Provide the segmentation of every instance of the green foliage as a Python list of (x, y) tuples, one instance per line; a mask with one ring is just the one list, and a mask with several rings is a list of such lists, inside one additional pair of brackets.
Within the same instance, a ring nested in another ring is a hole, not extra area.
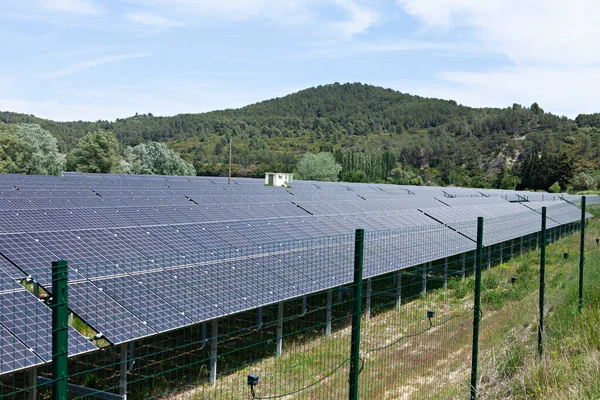
[(560, 193), (561, 191), (561, 187), (558, 182), (553, 182), (555, 183), (551, 185), (548, 190), (551, 193)]
[(24, 158), (27, 158), (30, 151), (29, 147), (15, 135), (7, 132), (0, 131), (0, 173), (21, 173), (24, 162)]
[(169, 148), (164, 143), (152, 142), (140, 144), (134, 147), (128, 147), (126, 150), (125, 162), (126, 160), (125, 172), (137, 174), (179, 175), (196, 175), (196, 171), (193, 165), (181, 159), (179, 155)]
[(53, 137), (51, 133), (43, 129), (39, 125), (33, 124), (19, 124), (15, 132), (16, 134), (29, 148), (28, 157), (25, 158), (22, 167), (25, 173), (29, 174), (52, 175), (58, 175), (65, 169), (66, 159), (64, 154), (59, 153), (57, 144), (57, 140)]
[(99, 130), (88, 134), (79, 140), (78, 146), (69, 154), (69, 168), (80, 172), (97, 173), (121, 173), (124, 169), (124, 161), (122, 155), (121, 145), (114, 134), (111, 132)]
[(593, 127), (600, 128), (600, 113), (596, 113), (592, 114), (580, 114), (576, 117), (575, 121), (579, 127)]
[(596, 189), (596, 179), (591, 175), (583, 172), (579, 172), (581, 173), (576, 174), (571, 183), (574, 190), (581, 191), (592, 190)]
[(334, 156), (330, 153), (323, 152), (316, 154), (308, 153), (303, 156), (297, 164), (295, 173), (298, 179), (326, 181), (337, 181), (339, 173), (342, 169), (342, 166), (336, 162)]
[(337, 83), (308, 89), (287, 96), (250, 105), (240, 109), (162, 117), (145, 114), (109, 121), (85, 122), (56, 122), (16, 113), (0, 112), (0, 120), (9, 123), (36, 123), (56, 136), (61, 149), (65, 152), (74, 148), (79, 140), (89, 132), (112, 131), (123, 145), (134, 146), (153, 140), (163, 142), (193, 165), (200, 174), (220, 175), (228, 161), (227, 143), (233, 138), (233, 156), (237, 176), (261, 176), (266, 171), (293, 171), (299, 159), (306, 153), (331, 152), (342, 166), (340, 180), (358, 181), (510, 188), (547, 189), (556, 181), (565, 189), (578, 173), (595, 174), (600, 166), (600, 130), (595, 128), (598, 115), (580, 115), (575, 121), (545, 112), (536, 102), (527, 108), (517, 104), (504, 108), (472, 108), (459, 105), (453, 101), (428, 99), (370, 85)]
[(37, 125), (33, 124), (7, 125), (0, 123), (0, 171), (5, 172), (46, 175), (58, 175), (64, 170), (65, 164), (65, 156), (58, 152), (56, 139), (48, 132)]

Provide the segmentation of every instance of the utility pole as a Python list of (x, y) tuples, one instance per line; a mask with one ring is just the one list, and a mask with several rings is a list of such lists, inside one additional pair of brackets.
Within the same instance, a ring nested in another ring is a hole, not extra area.
[(229, 167), (228, 180), (228, 184), (232, 183), (231, 182), (231, 177), (232, 159), (232, 140), (230, 137), (229, 146)]

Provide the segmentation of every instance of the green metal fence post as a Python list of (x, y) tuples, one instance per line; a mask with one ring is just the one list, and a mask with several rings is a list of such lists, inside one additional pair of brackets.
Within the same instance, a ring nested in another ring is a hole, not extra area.
[(68, 264), (66, 260), (52, 261), (52, 301), (51, 305), (52, 309), (52, 400), (67, 400), (68, 396), (68, 299), (67, 293), (68, 271)]
[(349, 400), (358, 400), (358, 383), (360, 368), (360, 329), (361, 317), (362, 287), (363, 260), (364, 258), (364, 229), (357, 229), (355, 235), (354, 279), (353, 311), (352, 320), (351, 343), (350, 371), (349, 388)]
[(541, 241), (540, 266), (540, 273), (539, 296), (539, 312), (538, 335), (538, 356), (542, 357), (543, 349), (544, 316), (544, 306), (545, 284), (545, 272), (546, 250), (546, 232), (547, 212), (547, 208), (543, 206), (542, 211)]
[(477, 239), (476, 258), (475, 281), (473, 317), (473, 333), (472, 356), (471, 379), (471, 400), (476, 400), (477, 396), (477, 378), (479, 334), (480, 312), (481, 279), (483, 244), (483, 217), (478, 217), (477, 224)]
[(584, 258), (585, 245), (584, 241), (585, 237), (586, 213), (586, 197), (582, 196), (581, 216), (580, 231), (580, 254), (579, 277), (579, 294), (578, 309), (580, 313), (582, 311), (583, 303), (583, 278), (584, 264), (585, 256)]

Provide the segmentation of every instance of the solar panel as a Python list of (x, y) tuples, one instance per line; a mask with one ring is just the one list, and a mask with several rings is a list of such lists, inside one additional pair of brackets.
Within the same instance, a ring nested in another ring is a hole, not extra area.
[(2, 357), (0, 357), (0, 374), (27, 368), (40, 364), (44, 361), (28, 348), (4, 327), (0, 323), (0, 348), (2, 352)]
[(102, 289), (107, 294), (136, 316), (156, 332), (162, 332), (178, 328), (193, 323), (194, 321), (186, 317), (183, 310), (178, 310), (169, 303), (168, 297), (164, 298), (160, 297), (144, 285), (143, 281), (139, 280), (134, 276), (124, 276), (107, 279), (99, 279), (93, 281), (94, 285)]
[[(26, 234), (6, 234), (0, 236), (0, 253), (23, 271), (49, 290), (52, 286), (51, 265), (52, 262), (61, 259), (45, 247), (37, 240)], [(84, 278), (73, 270), (69, 268), (69, 280)]]
[(135, 279), (140, 281), (157, 295), (158, 298), (167, 299), (169, 303), (184, 313), (186, 317), (196, 322), (200, 322), (216, 318), (219, 314), (219, 310), (215, 304), (198, 292), (193, 284), (187, 282), (179, 277), (178, 270), (165, 271), (163, 270), (135, 275)]
[(112, 343), (115, 345), (157, 333), (140, 319), (91, 282), (74, 283), (69, 285), (69, 307), (95, 329), (100, 332)]
[(91, 278), (124, 272), (117, 267), (112, 265), (108, 269), (109, 260), (89, 245), (81, 238), (69, 232), (63, 231), (58, 232), (36, 233), (32, 233), (31, 236), (47, 248), (60, 259), (68, 260), (71, 267), (75, 269), (78, 273), (87, 278)]
[[(0, 293), (0, 302), (3, 308), (0, 317), (0, 323), (28, 347), (32, 349), (43, 360), (48, 361), (52, 360), (52, 347), (51, 343), (52, 331), (52, 311), (25, 289), (20, 291)], [(68, 331), (68, 343), (70, 356), (94, 350), (97, 348), (79, 333), (69, 326)]]
[(171, 254), (175, 253), (175, 250), (152, 236), (149, 231), (143, 228), (121, 228), (117, 229), (111, 229), (110, 231), (122, 240), (128, 243), (132, 247), (133, 247), (138, 251), (146, 256), (154, 256)]

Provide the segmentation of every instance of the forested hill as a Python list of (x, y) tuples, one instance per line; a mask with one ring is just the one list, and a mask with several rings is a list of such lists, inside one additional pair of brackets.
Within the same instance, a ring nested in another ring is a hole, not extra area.
[[(281, 98), (264, 101), (238, 109), (163, 117), (143, 114), (114, 121), (79, 122), (56, 122), (16, 113), (0, 112), (0, 121), (7, 123), (36, 123), (56, 136), (63, 151), (69, 151), (85, 133), (101, 129), (112, 131), (124, 145), (135, 145), (148, 140), (163, 141), (194, 163), (200, 173), (217, 174), (221, 171), (220, 163), (226, 162), (228, 139), (233, 139), (235, 169), (239, 175), (261, 175), (264, 170), (292, 170), (298, 158), (306, 152), (331, 151), (343, 165), (342, 180), (386, 180), (392, 177), (393, 161), (400, 163), (399, 179), (413, 179), (420, 176), (423, 182), (485, 186), (508, 185), (518, 179), (530, 189), (539, 177), (532, 171), (527, 178), (516, 168), (528, 163), (537, 164), (540, 155), (566, 155), (573, 168), (568, 171), (552, 171), (552, 167), (532, 165), (533, 171), (546, 169), (543, 186), (548, 186), (547, 179), (561, 179), (561, 185), (567, 186), (575, 174), (582, 172), (594, 174), (600, 154), (600, 118), (596, 115), (581, 115), (575, 120), (546, 113), (535, 103), (530, 106), (513, 105), (503, 109), (465, 107), (451, 101), (419, 97), (365, 84), (335, 84), (307, 89)], [(386, 165), (382, 166), (379, 157), (386, 152)]]

